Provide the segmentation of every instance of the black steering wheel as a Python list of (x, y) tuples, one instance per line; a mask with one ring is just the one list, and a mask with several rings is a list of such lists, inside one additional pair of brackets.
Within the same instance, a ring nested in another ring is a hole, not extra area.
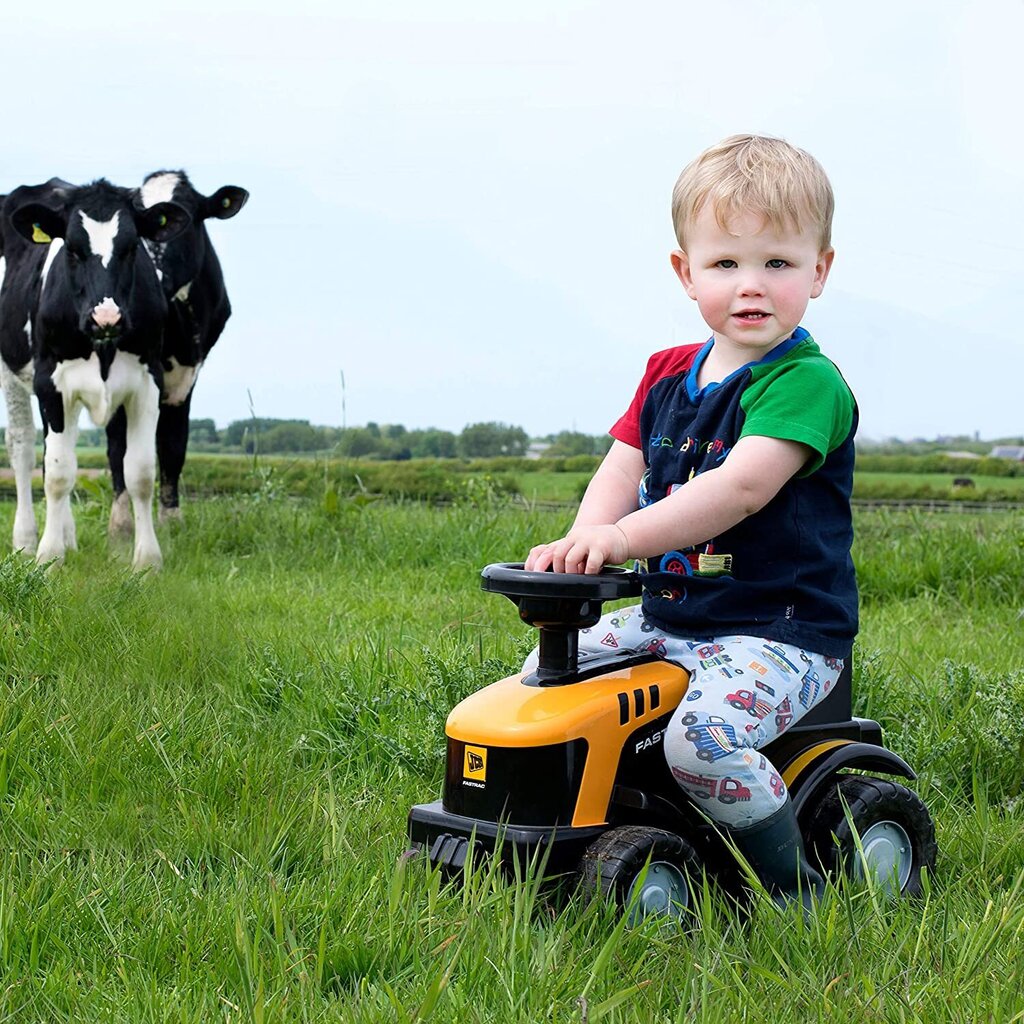
[(591, 601), (604, 601), (640, 595), (642, 589), (640, 576), (632, 570), (619, 567), (606, 566), (597, 574), (575, 574), (524, 570), (524, 563), (491, 563), (481, 571), (482, 589), (514, 598), (527, 597), (564, 598)]
[(536, 678), (545, 685), (574, 682), (578, 677), (578, 631), (595, 625), (601, 616), (601, 606), (604, 601), (636, 596), (642, 592), (641, 576), (634, 571), (616, 567), (605, 567), (599, 574), (570, 574), (547, 571), (526, 571), (523, 563), (495, 563), (487, 566), (481, 571), (482, 589), (504, 595), (517, 605), (521, 620), (539, 628), (539, 662)]

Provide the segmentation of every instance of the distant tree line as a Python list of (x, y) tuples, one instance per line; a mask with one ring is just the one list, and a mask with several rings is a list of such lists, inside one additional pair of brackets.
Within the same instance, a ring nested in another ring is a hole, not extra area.
[(311, 425), (309, 421), (252, 417), (231, 423), (220, 431), (212, 419), (190, 419), (189, 448), (194, 451), (235, 451), (262, 454), (328, 452), (344, 457), (380, 460), (406, 460), (416, 458), (483, 458), (503, 456), (524, 457), (532, 447), (541, 456), (601, 455), (609, 448), (610, 438), (567, 431), (532, 440), (523, 428), (498, 422), (481, 422), (468, 425), (459, 433), (434, 428), (408, 429), (404, 425), (369, 422), (364, 426), (345, 428)]
[[(213, 418), (189, 420), (189, 450), (212, 452), (306, 453), (327, 452), (345, 457), (378, 460), (405, 460), (415, 458), (482, 458), (504, 456), (524, 457), (529, 451), (541, 457), (599, 456), (606, 453), (612, 441), (608, 435), (591, 435), (576, 431), (563, 431), (531, 439), (523, 428), (498, 422), (482, 422), (468, 425), (459, 433), (434, 428), (408, 429), (400, 424), (380, 424), (373, 422), (350, 428), (313, 425), (307, 420), (252, 417), (230, 423), (219, 431)], [(948, 472), (954, 452), (972, 452), (985, 457), (995, 445), (1024, 445), (1024, 436), (983, 440), (976, 436), (943, 436), (933, 440), (913, 439), (858, 440), (859, 469), (875, 468), (871, 460), (877, 456), (890, 457), (886, 467), (895, 472), (892, 456), (915, 457), (904, 472)], [(79, 447), (106, 448), (105, 430), (83, 425), (78, 438)], [(995, 475), (1019, 475), (1023, 467), (997, 466), (1006, 460), (985, 460), (984, 471), (991, 472), (990, 461), (997, 465)], [(0, 442), (4, 442), (4, 428), (0, 427)], [(975, 472), (983, 472), (982, 466), (974, 465)]]

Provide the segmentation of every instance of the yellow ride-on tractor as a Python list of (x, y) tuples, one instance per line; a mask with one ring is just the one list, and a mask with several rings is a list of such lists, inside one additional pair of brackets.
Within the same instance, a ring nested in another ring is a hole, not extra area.
[[(651, 654), (578, 658), (578, 630), (597, 624), (604, 601), (640, 595), (641, 577), (628, 570), (608, 568), (596, 576), (524, 571), (520, 563), (491, 564), (482, 571), (482, 589), (505, 595), (517, 605), (522, 620), (539, 628), (539, 664), (535, 672), (511, 675), (465, 698), (447, 719), (447, 763), (442, 800), (412, 807), (407, 824), (412, 845), (447, 873), (460, 872), (468, 857), (495, 854), (506, 864), (537, 862), (548, 875), (577, 874), (582, 885), (634, 909), (634, 913), (682, 913), (692, 900), (691, 884), (702, 868), (731, 889), (740, 877), (735, 859), (716, 830), (674, 780), (661, 750), (665, 728), (687, 690), (689, 672)], [(878, 723), (852, 717), (849, 665), (827, 697), (761, 751), (780, 771), (791, 796), (811, 863), (828, 872), (870, 873), (880, 885), (905, 895), (920, 892), (922, 868), (933, 869), (936, 853), (934, 825), (921, 799), (902, 784), (861, 773), (865, 770), (913, 780), (916, 773), (898, 756), (884, 747)], [(729, 667), (736, 701), (756, 699), (741, 666)], [(704, 798), (730, 802), (744, 796), (723, 782)], [(717, 737), (709, 730), (709, 761)]]

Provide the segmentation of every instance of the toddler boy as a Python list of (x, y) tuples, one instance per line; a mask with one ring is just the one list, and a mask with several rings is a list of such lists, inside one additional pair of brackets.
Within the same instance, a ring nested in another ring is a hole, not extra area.
[(672, 213), (679, 248), (671, 253), (672, 267), (713, 333), (707, 342), (654, 353), (630, 406), (612, 428), (613, 444), (586, 491), (573, 527), (564, 538), (532, 548), (526, 569), (595, 574), (605, 565), (636, 559), (645, 581), (642, 605), (612, 612), (580, 637), (580, 655), (649, 650), (691, 671), (688, 691), (666, 730), (665, 754), (676, 781), (724, 829), (779, 903), (809, 896), (823, 881), (805, 857), (797, 821), (779, 771), (757, 750), (798, 721), (832, 688), (849, 656), (857, 626), (857, 589), (851, 556), (852, 526), (850, 505), (857, 415), (855, 400), (839, 372), (800, 324), (809, 301), (822, 293), (831, 265), (832, 190), (824, 171), (812, 156), (778, 139), (737, 134), (706, 150), (684, 169), (673, 191)]

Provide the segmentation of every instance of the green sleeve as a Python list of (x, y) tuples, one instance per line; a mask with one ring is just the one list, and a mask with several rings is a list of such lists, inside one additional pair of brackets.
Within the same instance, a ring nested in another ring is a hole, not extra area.
[(768, 364), (760, 374), (756, 372), (740, 401), (745, 417), (739, 436), (768, 436), (803, 443), (814, 451), (816, 457), (808, 462), (799, 475), (807, 475), (818, 469), (830, 453), (843, 444), (852, 429), (855, 401), (850, 389), (835, 366), (824, 356), (817, 354), (808, 357), (782, 360), (779, 365)]

